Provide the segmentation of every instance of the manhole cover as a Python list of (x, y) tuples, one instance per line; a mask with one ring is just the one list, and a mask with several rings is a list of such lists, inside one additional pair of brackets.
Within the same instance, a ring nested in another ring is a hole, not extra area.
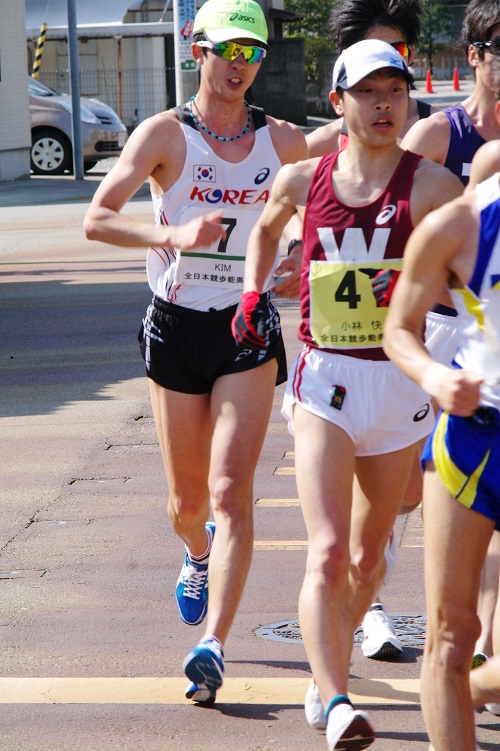
[[(419, 647), (423, 647), (425, 640), (426, 618), (424, 615), (413, 615), (391, 614), (391, 618), (397, 635), (403, 647), (408, 646)], [(255, 632), (258, 636), (272, 640), (279, 641), (290, 641), (302, 644), (302, 640), (299, 623), (297, 619), (291, 619), (279, 622), (260, 627)], [(356, 631), (354, 637), (354, 644), (360, 644), (363, 640), (363, 632), (360, 626)]]

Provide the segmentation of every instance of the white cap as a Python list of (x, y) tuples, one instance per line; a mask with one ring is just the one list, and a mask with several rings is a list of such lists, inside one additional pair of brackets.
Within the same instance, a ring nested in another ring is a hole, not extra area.
[(332, 89), (336, 91), (337, 88), (350, 89), (374, 71), (385, 68), (394, 68), (399, 70), (409, 83), (413, 83), (413, 77), (404, 58), (390, 44), (377, 40), (371, 39), (358, 42), (345, 49), (335, 63), (333, 71)]

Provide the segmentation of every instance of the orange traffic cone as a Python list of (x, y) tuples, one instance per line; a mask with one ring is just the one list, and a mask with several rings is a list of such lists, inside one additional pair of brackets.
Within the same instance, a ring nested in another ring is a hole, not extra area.
[(459, 74), (458, 69), (456, 68), (454, 69), (453, 78), (453, 90), (458, 91), (460, 91)]
[(430, 70), (427, 70), (426, 77), (426, 92), (430, 94), (434, 93), (432, 85), (431, 73)]

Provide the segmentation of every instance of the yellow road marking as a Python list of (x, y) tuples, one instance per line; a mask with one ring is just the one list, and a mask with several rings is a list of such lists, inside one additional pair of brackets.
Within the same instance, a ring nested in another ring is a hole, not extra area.
[(279, 540), (264, 540), (260, 541), (255, 541), (253, 546), (255, 550), (299, 550), (306, 549), (308, 545), (308, 541), (301, 541), (291, 540), (287, 541)]
[[(0, 704), (193, 704), (183, 696), (187, 683), (187, 678), (147, 677), (41, 677), (31, 678), (8, 677), (0, 679)], [(303, 706), (304, 697), (309, 683), (309, 678), (226, 678), (222, 687), (217, 693), (218, 703), (292, 705)], [(356, 679), (349, 683), (349, 695), (355, 704), (419, 705), (419, 679), (372, 680)]]
[(295, 475), (295, 467), (279, 467), (275, 469), (274, 475), (279, 476), (284, 476)]
[(301, 505), (299, 499), (283, 498), (262, 498), (257, 500), (254, 506), (264, 507), (297, 506)]

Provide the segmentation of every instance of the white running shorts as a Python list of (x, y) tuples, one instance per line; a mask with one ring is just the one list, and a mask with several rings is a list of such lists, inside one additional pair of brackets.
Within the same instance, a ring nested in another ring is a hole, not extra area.
[(356, 456), (368, 456), (385, 454), (408, 447), (431, 433), (434, 422), (434, 415), (428, 395), (389, 361), (371, 361), (327, 352), (305, 345), (291, 366), (281, 412), (288, 422), (288, 429), (293, 434), (293, 406), (297, 403), (304, 409), (338, 426), (346, 432), (354, 443)]
[(425, 340), (425, 346), (431, 356), (438, 362), (445, 365), (450, 366), (456, 354), (460, 329), (460, 322), (458, 317), (445, 315), (429, 311), (426, 315)]

